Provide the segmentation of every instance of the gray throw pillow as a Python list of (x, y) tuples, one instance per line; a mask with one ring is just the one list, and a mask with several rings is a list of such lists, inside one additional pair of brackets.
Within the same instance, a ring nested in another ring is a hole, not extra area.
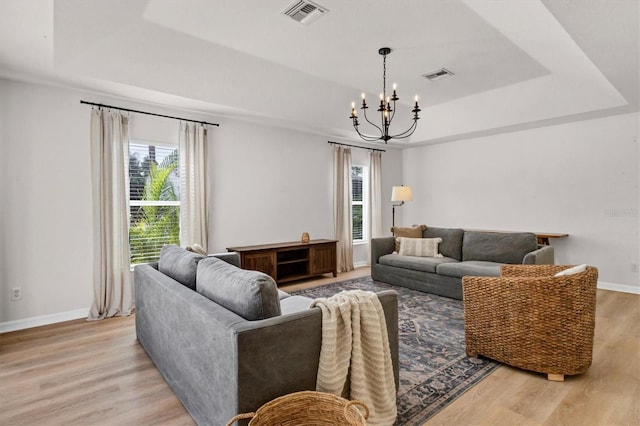
[(182, 248), (175, 245), (165, 245), (161, 250), (158, 266), (159, 271), (186, 286), (194, 290), (196, 286), (196, 275), (198, 262), (206, 257), (196, 253), (190, 252)]
[(281, 315), (281, 309), (278, 290), (275, 281), (269, 276), (261, 272), (241, 269), (214, 257), (209, 257), (198, 263), (196, 281), (196, 291), (206, 297), (249, 321), (259, 320)]

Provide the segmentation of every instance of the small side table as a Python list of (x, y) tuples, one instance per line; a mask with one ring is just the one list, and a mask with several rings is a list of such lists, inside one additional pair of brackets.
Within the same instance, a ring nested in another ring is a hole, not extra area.
[(556, 238), (564, 238), (569, 236), (569, 234), (563, 233), (536, 233), (538, 244), (543, 245), (550, 245), (549, 239), (551, 238), (555, 239)]

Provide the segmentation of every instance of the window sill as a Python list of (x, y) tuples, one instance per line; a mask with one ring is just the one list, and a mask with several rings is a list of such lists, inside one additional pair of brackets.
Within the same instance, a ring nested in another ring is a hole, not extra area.
[(358, 241), (353, 241), (352, 243), (354, 246), (359, 245), (368, 245), (369, 243), (369, 241), (367, 240), (356, 240)]

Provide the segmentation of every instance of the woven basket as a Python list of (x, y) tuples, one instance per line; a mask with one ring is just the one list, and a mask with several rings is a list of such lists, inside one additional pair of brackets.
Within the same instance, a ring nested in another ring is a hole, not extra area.
[[(228, 422), (226, 426), (231, 426), (235, 421), (243, 419), (251, 419), (249, 426), (271, 426), (275, 425), (288, 426), (310, 425), (315, 426), (329, 426), (342, 425), (355, 426), (366, 425), (366, 420), (369, 415), (368, 407), (360, 401), (349, 401), (343, 398), (327, 393), (311, 391), (302, 391), (282, 396), (264, 404), (254, 413), (239, 414)], [(363, 413), (358, 406), (365, 412)]]

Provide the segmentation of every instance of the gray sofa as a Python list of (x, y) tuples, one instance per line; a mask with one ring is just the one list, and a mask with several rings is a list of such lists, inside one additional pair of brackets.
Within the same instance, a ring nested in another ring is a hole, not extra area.
[[(222, 425), (239, 413), (252, 412), (271, 399), (296, 391), (315, 389), (321, 342), (321, 328), (322, 314), (320, 308), (308, 309), (311, 299), (300, 296), (291, 296), (277, 288), (275, 282), (268, 276), (259, 272), (239, 269), (239, 257), (235, 252), (219, 255), (226, 263), (215, 257), (205, 257), (174, 246), (164, 246), (159, 263), (135, 266), (136, 313), (135, 318), (137, 338), (175, 394), (199, 425)], [(398, 386), (398, 325), (397, 294), (391, 290), (377, 293), (385, 312), (396, 384)]]
[(395, 237), (373, 238), (371, 245), (371, 275), (374, 280), (457, 299), (462, 300), (462, 276), (500, 276), (501, 264), (554, 264), (554, 251), (552, 246), (538, 246), (535, 233), (504, 233), (469, 231), (455, 228), (442, 228), (428, 227), (422, 234), (423, 238), (442, 238), (438, 251), (444, 257), (425, 257), (405, 256), (394, 253), (395, 247)]

